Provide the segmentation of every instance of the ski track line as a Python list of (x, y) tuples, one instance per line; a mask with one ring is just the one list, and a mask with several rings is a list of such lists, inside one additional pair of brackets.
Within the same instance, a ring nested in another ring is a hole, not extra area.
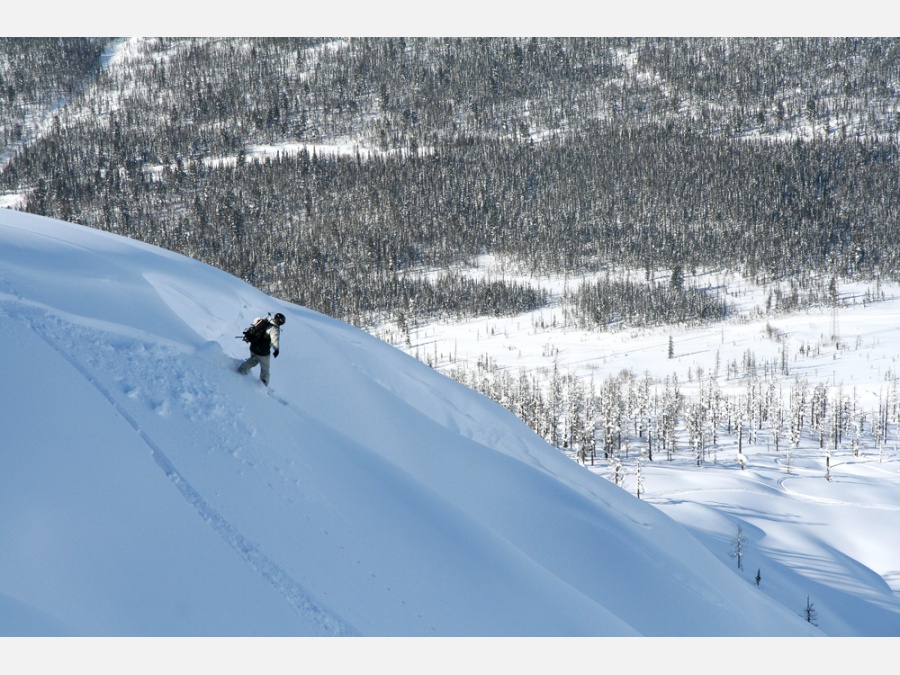
[(900, 511), (900, 506), (889, 505), (885, 504), (872, 504), (842, 500), (816, 495), (812, 495), (794, 490), (790, 489), (785, 483), (795, 477), (784, 477), (778, 481), (785, 494), (795, 500), (834, 506), (842, 506), (885, 511)]
[(208, 503), (181, 475), (164, 452), (139, 424), (138, 420), (119, 403), (107, 388), (51, 337), (39, 331), (29, 317), (22, 316), (36, 335), (52, 349), (59, 354), (101, 394), (124, 420), (133, 428), (148, 447), (155, 462), (188, 502), (207, 523), (241, 556), (251, 569), (276, 589), (300, 616), (310, 620), (322, 628), (326, 636), (356, 636), (358, 632), (342, 620), (319, 607), (296, 581), (276, 563), (266, 556), (257, 545), (244, 536)]

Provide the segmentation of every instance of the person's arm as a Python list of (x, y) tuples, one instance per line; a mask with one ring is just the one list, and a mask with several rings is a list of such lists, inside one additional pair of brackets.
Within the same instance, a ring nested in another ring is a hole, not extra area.
[(268, 330), (271, 338), (271, 343), (273, 350), (273, 356), (277, 358), (279, 352), (279, 348), (280, 330), (278, 326), (274, 326)]

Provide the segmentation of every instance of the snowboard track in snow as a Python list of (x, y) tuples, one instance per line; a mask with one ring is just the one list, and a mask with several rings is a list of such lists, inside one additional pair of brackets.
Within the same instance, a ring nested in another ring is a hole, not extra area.
[(29, 326), (32, 332), (68, 363), (105, 398), (117, 413), (132, 427), (149, 450), (154, 461), (180, 493), (199, 515), (230, 547), (234, 549), (253, 571), (271, 585), (300, 616), (310, 621), (321, 629), (323, 636), (355, 636), (359, 633), (351, 626), (319, 606), (298, 582), (262, 551), (259, 546), (246, 537), (201, 496), (197, 490), (182, 476), (162, 449), (141, 426), (138, 420), (120, 404), (106, 386), (102, 383), (59, 343), (50, 331), (38, 329), (38, 325), (47, 325), (46, 321), (37, 322), (19, 307), (11, 307), (5, 301), (3, 310), (10, 318), (19, 319)]

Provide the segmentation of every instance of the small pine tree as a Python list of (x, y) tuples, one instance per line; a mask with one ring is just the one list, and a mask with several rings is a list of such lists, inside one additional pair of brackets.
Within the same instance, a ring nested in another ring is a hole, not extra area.
[(684, 282), (684, 270), (681, 263), (676, 263), (672, 271), (670, 279), (670, 284), (672, 288), (678, 291), (683, 290)]
[(807, 601), (803, 616), (807, 621), (813, 625), (817, 625), (816, 618), (817, 620), (817, 610), (815, 610), (813, 603), (810, 602), (809, 596), (807, 596)]
[(761, 579), (761, 575), (760, 568), (758, 568), (755, 578), (755, 581), (758, 588), (760, 585)]

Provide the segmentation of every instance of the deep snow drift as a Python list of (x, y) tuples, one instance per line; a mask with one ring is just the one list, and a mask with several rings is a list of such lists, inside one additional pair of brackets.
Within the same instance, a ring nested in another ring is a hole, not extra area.
[[(0, 635), (306, 635), (430, 636), (815, 635), (820, 631), (739, 577), (669, 517), (581, 467), (539, 439), (509, 412), (365, 333), (307, 309), (275, 300), (222, 271), (163, 250), (101, 231), (0, 209), (0, 344), (6, 360), (0, 391), (3, 437), (0, 483)], [(234, 336), (255, 317), (268, 311), (286, 314), (281, 356), (273, 362), (272, 397), (253, 374), (243, 378), (233, 371), (246, 349)]]

